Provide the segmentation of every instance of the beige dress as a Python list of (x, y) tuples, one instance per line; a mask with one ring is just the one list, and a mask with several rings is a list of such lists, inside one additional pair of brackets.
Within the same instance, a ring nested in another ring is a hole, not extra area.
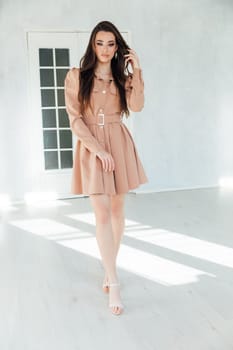
[[(148, 181), (139, 157), (133, 140), (127, 128), (123, 123), (121, 110), (119, 93), (114, 81), (106, 82), (96, 75), (94, 82), (93, 90), (91, 94), (90, 106), (83, 116), (81, 114), (78, 100), (79, 82), (79, 68), (73, 68), (68, 71), (65, 80), (65, 96), (66, 108), (69, 118), (71, 131), (78, 137), (74, 155), (71, 189), (71, 193), (76, 194), (106, 194), (110, 195), (126, 193), (131, 190)], [(139, 111), (143, 108), (144, 102), (144, 84), (141, 69), (135, 69), (133, 75), (127, 78), (126, 85), (126, 96), (128, 107), (131, 111)], [(115, 170), (110, 172), (103, 171), (101, 161), (96, 155), (96, 153), (105, 150), (112, 155), (115, 165)]]

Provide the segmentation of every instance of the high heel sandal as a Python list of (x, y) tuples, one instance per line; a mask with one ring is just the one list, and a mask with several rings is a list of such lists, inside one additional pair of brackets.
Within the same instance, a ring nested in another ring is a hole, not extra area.
[[(113, 314), (116, 315), (120, 315), (123, 311), (124, 307), (122, 303), (121, 302), (115, 303), (110, 303), (109, 301), (109, 306), (110, 308), (115, 307), (116, 307), (120, 308), (120, 312), (118, 313), (116, 313), (112, 311)], [(112, 287), (116, 287), (118, 286), (119, 288), (120, 284), (121, 283), (109, 283), (108, 286), (108, 288)]]

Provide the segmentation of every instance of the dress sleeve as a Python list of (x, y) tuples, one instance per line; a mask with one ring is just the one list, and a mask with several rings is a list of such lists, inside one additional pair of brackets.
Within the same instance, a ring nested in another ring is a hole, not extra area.
[(92, 134), (87, 126), (83, 120), (83, 116), (81, 114), (80, 104), (78, 100), (79, 84), (79, 68), (71, 68), (67, 73), (65, 80), (65, 98), (66, 110), (69, 118), (69, 122), (71, 130), (83, 143), (88, 150), (95, 153), (99, 152), (104, 150), (97, 140)]
[(144, 83), (142, 75), (142, 70), (139, 68), (135, 68), (133, 74), (128, 77), (125, 84), (126, 94), (127, 105), (130, 110), (134, 112), (138, 112), (141, 111), (144, 106)]

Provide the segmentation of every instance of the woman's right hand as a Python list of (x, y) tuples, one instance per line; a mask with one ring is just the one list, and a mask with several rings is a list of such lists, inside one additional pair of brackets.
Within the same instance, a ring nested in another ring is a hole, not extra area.
[(105, 172), (112, 171), (116, 168), (115, 167), (114, 161), (110, 153), (103, 151), (101, 151), (96, 154), (99, 159), (101, 160), (103, 169)]

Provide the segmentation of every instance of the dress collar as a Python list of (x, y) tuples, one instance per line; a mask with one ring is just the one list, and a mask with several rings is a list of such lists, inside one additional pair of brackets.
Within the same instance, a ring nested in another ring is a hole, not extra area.
[(101, 74), (95, 72), (94, 74), (95, 78), (97, 78), (99, 80), (106, 82), (110, 82), (114, 80), (113, 76), (111, 76), (107, 79), (102, 76), (101, 75)]

